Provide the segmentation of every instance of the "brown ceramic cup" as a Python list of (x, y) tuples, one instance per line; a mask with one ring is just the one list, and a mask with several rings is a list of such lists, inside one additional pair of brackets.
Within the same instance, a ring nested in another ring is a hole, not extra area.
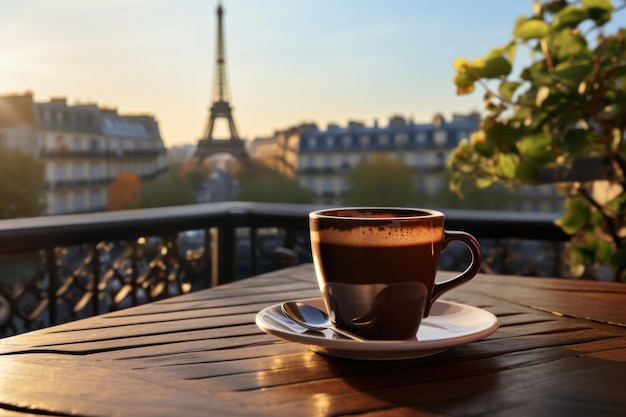
[[(465, 232), (444, 230), (444, 214), (434, 210), (403, 208), (358, 207), (329, 209), (312, 212), (309, 216), (312, 249), (316, 273), (323, 300), (335, 326), (372, 340), (392, 340), (415, 339), (422, 319), (427, 316), (435, 300), (443, 293), (472, 279), (480, 270), (482, 258), (481, 247), (474, 237)], [(451, 242), (460, 242), (467, 246), (472, 256), (471, 262), (465, 271), (443, 283), (435, 281), (441, 254)]]

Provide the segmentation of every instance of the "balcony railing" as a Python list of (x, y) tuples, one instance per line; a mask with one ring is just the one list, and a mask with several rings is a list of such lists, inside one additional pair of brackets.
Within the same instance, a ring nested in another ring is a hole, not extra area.
[[(308, 237), (308, 213), (322, 206), (230, 202), (150, 209), (30, 218), (0, 221), (0, 337), (122, 308), (232, 281), (239, 278), (310, 260), (310, 243)], [(493, 212), (448, 210), (446, 214), (446, 228), (467, 231), (478, 237), (485, 250), (485, 269), (498, 273), (538, 274), (539, 267), (528, 268), (533, 263), (518, 257), (520, 242), (534, 241), (529, 250), (530, 258), (548, 258), (549, 264), (540, 274), (557, 276), (561, 274), (559, 256), (561, 244), (569, 238), (554, 224), (555, 214)], [(443, 257), (457, 259), (463, 265), (463, 251), (448, 250), (454, 255)], [(453, 269), (458, 266), (450, 262), (442, 267)]]

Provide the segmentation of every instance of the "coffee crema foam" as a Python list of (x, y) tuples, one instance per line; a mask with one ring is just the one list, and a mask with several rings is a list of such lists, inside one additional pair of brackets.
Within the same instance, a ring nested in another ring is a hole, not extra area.
[(395, 227), (391, 228), (383, 226), (363, 226), (361, 227), (356, 227), (350, 230), (342, 230), (335, 228), (330, 228), (317, 231), (311, 234), (311, 239), (313, 242), (357, 247), (382, 246), (388, 247), (395, 246), (403, 246), (419, 244), (429, 244), (443, 240), (443, 228), (421, 227)]

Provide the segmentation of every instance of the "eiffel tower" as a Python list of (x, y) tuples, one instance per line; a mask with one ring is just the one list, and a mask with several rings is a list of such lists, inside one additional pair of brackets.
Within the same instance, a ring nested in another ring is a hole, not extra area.
[[(226, 77), (223, 26), (223, 16), (224, 12), (221, 3), (217, 6), (217, 39), (216, 64), (215, 77), (213, 87), (213, 102), (210, 111), (206, 129), (202, 139), (199, 140), (195, 155), (196, 160), (200, 163), (206, 158), (212, 155), (220, 153), (229, 153), (243, 163), (248, 162), (248, 156), (244, 146), (244, 142), (238, 135), (232, 113), (232, 109), (229, 101), (227, 88)], [(221, 118), (227, 121), (230, 134), (230, 138), (215, 140), (213, 134), (216, 120)]]

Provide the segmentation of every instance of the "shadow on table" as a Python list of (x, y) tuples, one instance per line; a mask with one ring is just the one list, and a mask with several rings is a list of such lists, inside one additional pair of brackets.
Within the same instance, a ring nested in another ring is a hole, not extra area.
[(499, 378), (498, 373), (501, 369), (496, 358), (484, 356), (484, 350), (465, 345), (460, 356), (456, 351), (457, 347), (436, 355), (419, 359), (392, 361), (362, 361), (325, 357), (330, 371), (339, 377), (345, 383), (364, 394), (365, 401), (360, 402), (361, 412), (372, 410), (403, 408), (434, 412), (445, 409), (447, 413), (458, 406), (466, 407), (468, 402), (475, 403), (476, 398), (497, 388)]
[(479, 343), (455, 347), (446, 352), (431, 357), (407, 361), (387, 362), (364, 362), (327, 358), (328, 367), (347, 384), (364, 394), (355, 411), (392, 410), (408, 409), (446, 415), (476, 415), (491, 414), (514, 415), (623, 416), (626, 409), (626, 398), (623, 394), (623, 377), (626, 373), (626, 361), (607, 360), (595, 357), (573, 355), (570, 349), (559, 347), (552, 351), (551, 360), (539, 359), (531, 353), (518, 354), (514, 352), (486, 355)]

